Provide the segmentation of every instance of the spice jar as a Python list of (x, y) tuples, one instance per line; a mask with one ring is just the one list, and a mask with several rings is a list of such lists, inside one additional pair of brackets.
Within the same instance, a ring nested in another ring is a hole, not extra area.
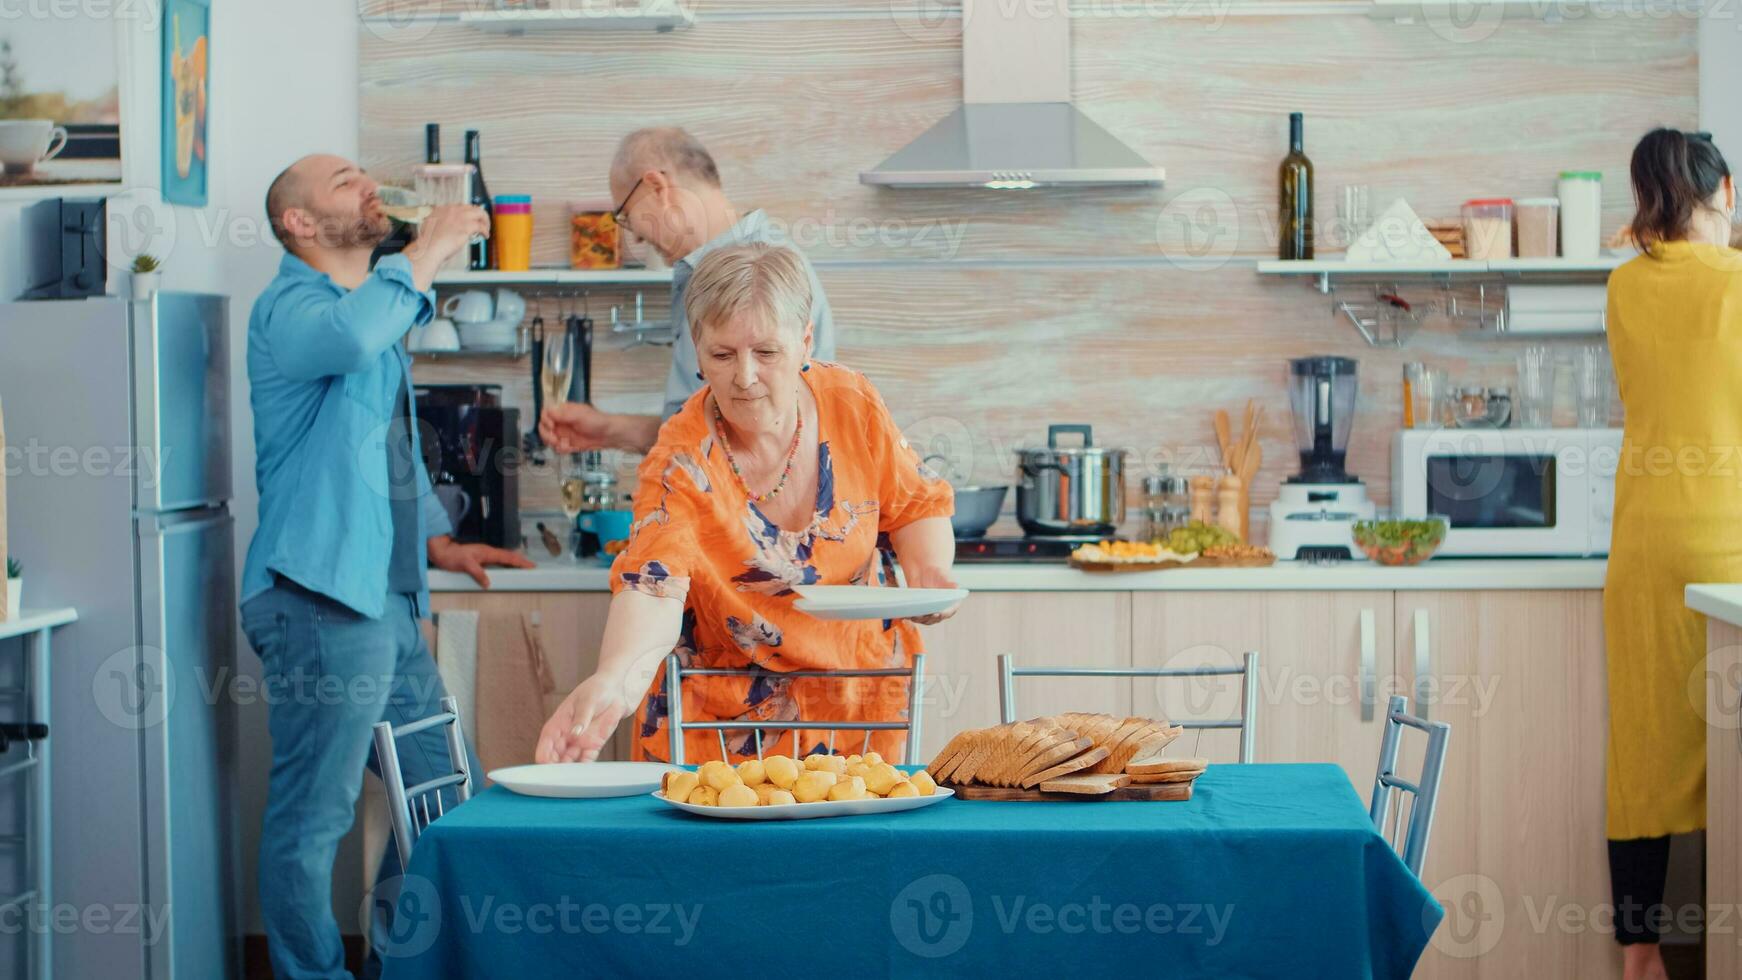
[(1190, 506), (1191, 494), (1189, 482), (1183, 477), (1164, 474), (1143, 478), (1143, 539), (1158, 542), (1166, 538), (1173, 530), (1186, 526), (1191, 518)]
[(1490, 424), (1497, 428), (1505, 428), (1511, 423), (1512, 401), (1510, 388), (1505, 386), (1495, 386), (1487, 389), (1486, 396), (1486, 416)]
[(1485, 389), (1480, 384), (1460, 387), (1458, 394), (1458, 422), (1462, 425), (1485, 420), (1487, 412)]

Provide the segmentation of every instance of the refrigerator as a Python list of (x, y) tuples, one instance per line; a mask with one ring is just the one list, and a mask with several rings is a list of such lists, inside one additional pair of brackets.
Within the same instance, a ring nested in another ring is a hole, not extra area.
[(98, 914), (98, 925), (54, 932), (51, 951), (54, 977), (235, 978), (241, 971), (236, 699), (236, 585), (231, 498), (231, 388), (227, 297), (188, 293), (160, 293), (137, 302), (115, 297), (0, 304), (0, 401), (5, 407), (10, 551), (24, 563), (32, 606), (76, 606), (80, 619), (56, 635), (51, 664), (51, 906)]

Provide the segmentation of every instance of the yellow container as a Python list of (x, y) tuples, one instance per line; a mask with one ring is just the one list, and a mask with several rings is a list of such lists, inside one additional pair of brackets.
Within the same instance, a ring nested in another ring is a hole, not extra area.
[(501, 271), (527, 271), (530, 267), (533, 227), (530, 195), (504, 195), (496, 197), (492, 233), (492, 249), (495, 259), (495, 268)]

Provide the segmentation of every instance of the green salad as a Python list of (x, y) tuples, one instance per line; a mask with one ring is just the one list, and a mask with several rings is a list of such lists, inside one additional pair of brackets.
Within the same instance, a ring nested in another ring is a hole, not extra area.
[(1380, 520), (1356, 522), (1353, 527), (1354, 540), (1372, 560), (1389, 565), (1404, 565), (1415, 564), (1431, 556), (1443, 542), (1446, 530), (1446, 522), (1438, 517), (1424, 520)]

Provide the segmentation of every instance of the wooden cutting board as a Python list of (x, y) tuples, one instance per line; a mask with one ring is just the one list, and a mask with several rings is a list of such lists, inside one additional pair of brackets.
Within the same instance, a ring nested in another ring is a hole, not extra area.
[(1162, 561), (1158, 562), (1104, 562), (1082, 561), (1072, 558), (1069, 563), (1072, 567), (1085, 571), (1102, 572), (1133, 572), (1201, 568), (1256, 568), (1269, 567), (1275, 563), (1275, 557), (1267, 558), (1200, 558), (1191, 562)]
[(1184, 782), (1137, 785), (1129, 785), (1101, 795), (1088, 795), (1068, 793), (1048, 793), (1037, 790), (976, 785), (947, 785), (954, 790), (958, 799), (997, 801), (1055, 801), (1078, 802), (1115, 801), (1182, 801), (1191, 799), (1193, 780)]

